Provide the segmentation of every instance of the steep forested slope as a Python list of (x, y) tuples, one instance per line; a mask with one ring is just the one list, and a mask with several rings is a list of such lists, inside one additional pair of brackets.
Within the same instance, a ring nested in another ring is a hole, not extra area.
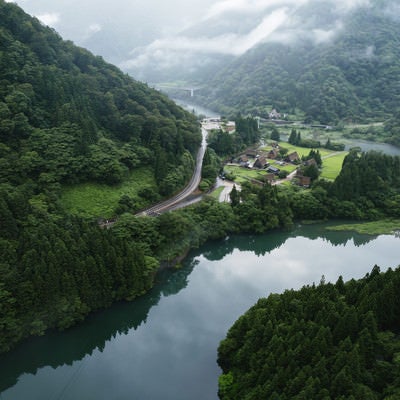
[[(284, 113), (294, 113), (296, 108), (303, 111), (309, 119), (326, 123), (334, 123), (340, 120), (350, 120), (354, 121), (364, 118), (383, 120), (397, 111), (400, 91), (398, 83), (400, 72), (400, 31), (398, 17), (388, 9), (389, 1), (375, 1), (339, 18), (338, 23), (333, 27), (337, 11), (336, 4), (327, 2), (318, 4), (311, 2), (298, 10), (293, 19), (297, 19), (307, 27), (307, 22), (313, 21), (314, 25), (310, 25), (308, 34), (318, 33), (316, 37), (310, 38), (303, 32), (295, 39), (290, 29), (278, 31), (276, 39), (260, 45), (244, 54), (218, 73), (209, 85), (208, 98), (212, 100), (211, 106), (226, 112), (237, 110), (265, 115), (273, 106)], [(285, 35), (292, 35), (291, 40), (285, 40)], [(323, 41), (323, 34), (332, 35)]]
[(399, 388), (400, 380), (399, 365), (400, 343), (398, 334), (400, 305), (398, 293), (400, 286), (400, 268), (381, 273), (376, 265), (370, 274), (358, 281), (352, 280), (345, 284), (340, 276), (336, 284), (326, 283), (321, 279), (320, 285), (307, 286), (298, 291), (288, 290), (281, 295), (273, 294), (260, 301), (236, 321), (219, 347), (219, 363), (224, 373), (220, 379), (219, 393), (221, 399), (349, 399), (397, 399), (400, 395)]
[[(0, 133), (4, 156), (8, 157), (6, 164), (13, 172), (22, 172), (27, 177), (50, 181), (74, 182), (85, 180), (99, 180), (111, 183), (119, 182), (129, 170), (144, 164), (152, 165), (161, 188), (165, 177), (180, 164), (186, 151), (194, 153), (200, 142), (200, 135), (194, 118), (163, 96), (140, 83), (134, 81), (110, 64), (69, 42), (65, 42), (51, 29), (43, 27), (36, 19), (32, 19), (16, 6), (2, 1), (0, 5), (0, 114), (1, 118)], [(18, 166), (12, 161), (16, 151), (20, 161)], [(8, 172), (2, 168), (3, 177)], [(172, 189), (167, 187), (164, 192)]]
[(107, 306), (118, 299), (132, 299), (150, 288), (158, 263), (138, 242), (118, 237), (111, 231), (102, 230), (93, 222), (88, 223), (67, 215), (59, 203), (61, 185), (90, 181), (112, 184), (120, 182), (133, 170), (145, 166), (154, 176), (157, 186), (153, 190), (164, 196), (181, 187), (193, 172), (193, 157), (202, 139), (195, 118), (158, 93), (135, 81), (101, 59), (63, 40), (54, 32), (26, 14), (18, 6), (0, 0), (0, 295), (0, 352), (7, 350), (21, 339), (32, 334), (41, 334), (49, 327), (65, 328), (82, 319), (92, 310)]

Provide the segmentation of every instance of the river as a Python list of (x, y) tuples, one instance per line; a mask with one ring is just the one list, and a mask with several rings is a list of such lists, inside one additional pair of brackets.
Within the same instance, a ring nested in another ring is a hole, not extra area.
[(179, 99), (173, 99), (176, 103), (188, 111), (193, 113), (197, 115), (198, 116), (204, 116), (210, 118), (215, 118), (220, 116), (218, 113), (204, 107)]
[[(340, 137), (332, 141), (340, 142), (345, 144), (345, 149), (348, 150), (353, 147), (359, 147), (361, 150), (366, 152), (372, 150), (381, 152), (389, 155), (396, 156), (400, 156), (400, 148), (390, 144), (386, 143), (375, 142), (357, 139), (349, 139)], [(174, 100), (176, 103), (187, 110), (196, 114), (197, 115), (201, 115), (212, 118), (213, 117), (219, 117), (219, 114), (214, 111), (183, 100), (175, 99)], [(281, 138), (284, 142), (288, 140), (289, 134), (280, 133)], [(327, 135), (322, 142), (326, 141), (329, 135)]]
[(276, 232), (260, 236), (235, 236), (208, 244), (188, 256), (182, 269), (175, 272), (165, 271), (158, 277), (157, 284), (150, 293), (133, 302), (116, 304), (109, 309), (92, 315), (82, 324), (61, 333), (52, 332), (42, 337), (30, 339), (11, 352), (0, 357), (0, 399), (5, 400), (89, 400), (112, 399), (125, 400), (217, 400), (217, 381), (220, 371), (216, 363), (218, 344), (234, 321), (261, 297), (273, 292), (281, 292), (287, 288), (298, 288), (307, 284), (318, 283), (324, 274), (326, 281), (335, 281), (341, 274), (345, 280), (363, 277), (376, 263), (383, 269), (400, 265), (400, 238), (389, 235), (374, 237), (349, 233), (327, 232), (324, 225), (308, 226), (297, 226), (292, 232)]

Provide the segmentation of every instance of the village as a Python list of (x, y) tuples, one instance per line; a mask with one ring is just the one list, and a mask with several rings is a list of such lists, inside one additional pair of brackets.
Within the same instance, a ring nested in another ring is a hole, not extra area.
[[(257, 185), (263, 185), (267, 183), (272, 185), (283, 184), (292, 184), (306, 188), (310, 187), (312, 180), (312, 176), (304, 172), (306, 167), (314, 166), (317, 171), (319, 167), (317, 161), (312, 157), (308, 156), (311, 149), (301, 148), (297, 146), (293, 146), (286, 142), (279, 142), (268, 140), (259, 147), (246, 149), (237, 156), (225, 161), (224, 169), (220, 176), (219, 185), (226, 186), (232, 186), (232, 183), (220, 181), (233, 181), (239, 189), (242, 183), (247, 181)], [(235, 122), (222, 120), (219, 118), (215, 117), (202, 120), (202, 127), (208, 131), (219, 130), (230, 133), (235, 132)], [(269, 116), (271, 120), (282, 117), (273, 109)], [(324, 157), (330, 157), (333, 155), (326, 153)], [(342, 160), (343, 155), (340, 155), (340, 160)]]
[(224, 170), (231, 174), (236, 170), (231, 167), (240, 167), (252, 171), (253, 174), (244, 173), (239, 175), (243, 176), (247, 180), (254, 184), (261, 185), (268, 183), (273, 185), (291, 181), (294, 184), (304, 187), (309, 187), (311, 183), (311, 177), (305, 175), (302, 166), (308, 166), (313, 165), (317, 167), (317, 161), (313, 158), (303, 161), (296, 150), (287, 154), (287, 149), (281, 147), (279, 143), (273, 142), (269, 147), (262, 147), (256, 150), (252, 149), (248, 149), (236, 158), (234, 158), (225, 166)]

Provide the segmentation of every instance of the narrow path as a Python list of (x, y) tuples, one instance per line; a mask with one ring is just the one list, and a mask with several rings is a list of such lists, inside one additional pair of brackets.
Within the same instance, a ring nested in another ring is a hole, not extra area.
[(322, 160), (328, 158), (344, 153), (347, 153), (347, 151), (336, 151), (338, 152), (331, 153), (327, 155), (321, 157)]

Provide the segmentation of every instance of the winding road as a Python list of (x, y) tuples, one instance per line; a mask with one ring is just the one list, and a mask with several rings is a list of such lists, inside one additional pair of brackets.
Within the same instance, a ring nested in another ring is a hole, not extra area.
[(183, 201), (189, 196), (197, 189), (199, 184), (201, 180), (201, 174), (203, 159), (207, 145), (206, 139), (207, 137), (207, 133), (206, 129), (202, 128), (202, 143), (197, 155), (195, 169), (192, 177), (186, 188), (172, 198), (168, 199), (157, 204), (137, 214), (138, 216), (143, 215), (157, 215), (163, 212), (169, 211), (171, 209), (178, 203)]

